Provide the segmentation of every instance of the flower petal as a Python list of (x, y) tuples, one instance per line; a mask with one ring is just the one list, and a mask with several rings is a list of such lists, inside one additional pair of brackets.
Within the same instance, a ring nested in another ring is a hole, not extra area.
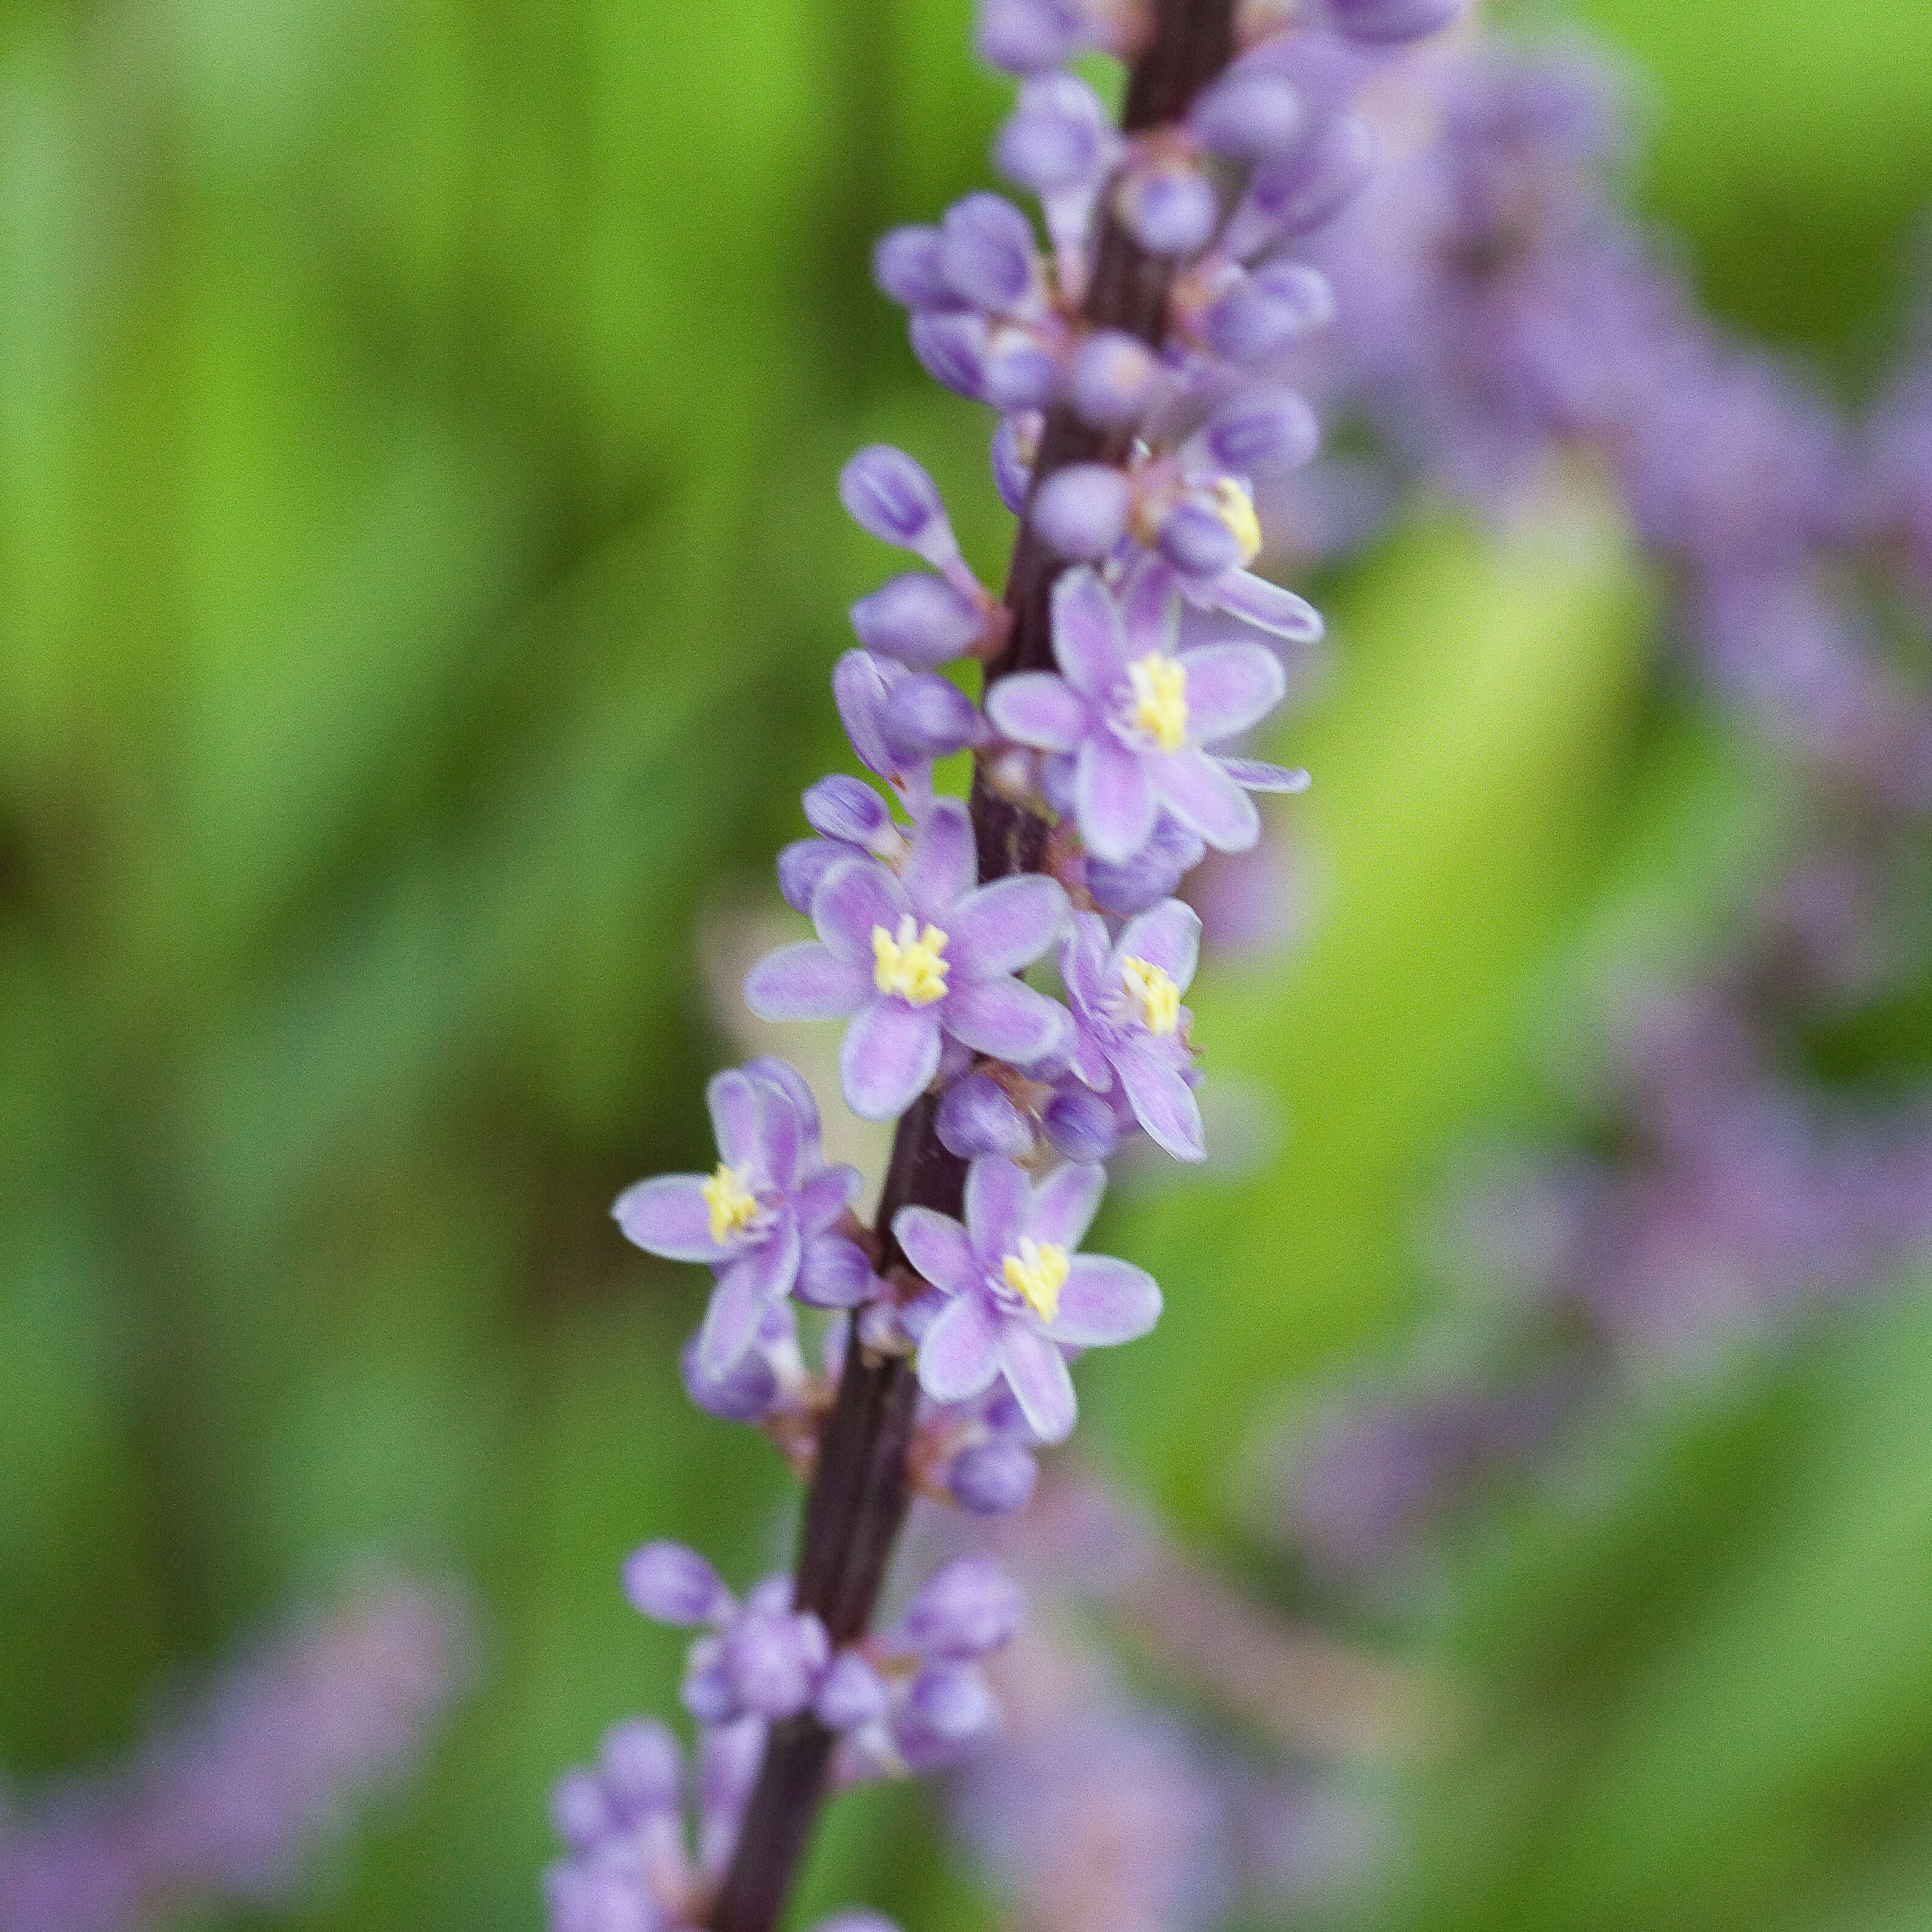
[(844, 1163), (821, 1169), (797, 1189), (794, 1204), (802, 1230), (808, 1236), (821, 1233), (838, 1221), (862, 1184), (858, 1169)]
[(805, 1240), (795, 1293), (800, 1300), (816, 1308), (843, 1308), (861, 1306), (880, 1290), (866, 1256), (855, 1243), (842, 1236), (820, 1233)]
[(1189, 737), (1198, 743), (1212, 744), (1250, 727), (1280, 703), (1287, 685), (1282, 664), (1273, 652), (1258, 644), (1234, 641), (1183, 651), (1178, 660), (1185, 668)]
[(1118, 986), (1120, 963), (1129, 957), (1139, 958), (1166, 973), (1179, 991), (1186, 992), (1197, 968), (1202, 922), (1197, 910), (1182, 901), (1170, 898), (1132, 920), (1122, 932), (1109, 961), (1114, 985)]
[(1271, 634), (1299, 642), (1318, 642), (1324, 634), (1324, 622), (1315, 608), (1298, 595), (1246, 571), (1230, 572), (1215, 585), (1213, 601), (1216, 607)]
[(1025, 1232), (1030, 1204), (1030, 1191), (1024, 1171), (1014, 1162), (998, 1157), (986, 1157), (972, 1162), (968, 1170), (964, 1198), (965, 1224), (974, 1251), (982, 1264), (997, 1271), (1003, 1256), (1016, 1250), (1018, 1240)]
[(1071, 1433), (1077, 1414), (1076, 1400), (1065, 1360), (1053, 1342), (1016, 1320), (1004, 1323), (1000, 1366), (1030, 1426), (1046, 1443), (1058, 1442)]
[(1096, 1214), (1107, 1183), (1105, 1169), (1098, 1165), (1067, 1163), (1058, 1168), (1034, 1190), (1027, 1232), (1037, 1240), (1052, 1243), (1070, 1252), (1078, 1247)]
[(855, 1016), (842, 1039), (840, 1058), (842, 1084), (849, 1106), (863, 1118), (887, 1120), (902, 1114), (932, 1079), (939, 1062), (940, 1030), (938, 1013), (932, 1007), (914, 1008), (895, 997), (877, 998)]
[(1216, 760), (1225, 772), (1244, 789), (1268, 793), (1291, 794), (1306, 791), (1312, 783), (1310, 772), (1303, 768), (1289, 768), (1262, 760), (1216, 756)]
[(1174, 816), (1213, 847), (1226, 852), (1249, 850), (1259, 838), (1259, 814), (1247, 796), (1208, 754), (1196, 748), (1186, 748), (1156, 761), (1155, 777), (1162, 801)]
[(762, 1129), (760, 1098), (758, 1083), (738, 1069), (715, 1074), (707, 1084), (705, 1095), (717, 1146), (722, 1160), (734, 1168), (750, 1168), (766, 1186), (772, 1184), (766, 1170), (765, 1138)]
[(984, 701), (988, 717), (999, 731), (1016, 742), (1052, 752), (1074, 751), (1091, 725), (1094, 715), (1088, 701), (1063, 677), (1048, 672), (1023, 672), (1006, 676), (988, 687)]
[(838, 958), (817, 941), (805, 941), (770, 954), (753, 967), (745, 982), (744, 998), (754, 1016), (766, 1021), (800, 1021), (844, 1018), (853, 1013), (873, 997), (874, 990), (869, 966)]
[(948, 1033), (975, 1051), (1022, 1066), (1039, 1060), (1063, 1045), (1070, 1022), (1065, 1009), (1054, 1000), (1014, 978), (1003, 976), (966, 982), (950, 994), (938, 1010)]
[[(1159, 809), (1155, 785), (1142, 756), (1102, 731), (1082, 742), (1078, 755), (1075, 784), (1075, 808), (1080, 831), (1090, 852), (1107, 863), (1123, 864), (1142, 849), (1152, 833)], [(1166, 764), (1171, 758), (1154, 761)]]
[(1083, 1346), (1109, 1346), (1136, 1339), (1148, 1333), (1156, 1324), (1162, 1306), (1160, 1291), (1152, 1276), (1132, 1264), (1112, 1257), (1083, 1255), (1072, 1257), (1054, 1321), (1047, 1325), (1046, 1334), (1060, 1342)]
[(1096, 572), (1084, 566), (1064, 573), (1054, 588), (1052, 601), (1052, 624), (1054, 656), (1061, 672), (1077, 692), (1096, 702), (1103, 702), (1115, 686), (1125, 678), (1129, 653), (1126, 635), (1118, 608)]
[(770, 1239), (749, 1251), (724, 1271), (712, 1298), (699, 1338), (698, 1361), (702, 1371), (713, 1379), (729, 1372), (752, 1343), (766, 1309), (789, 1292), (797, 1278), (802, 1248), (796, 1220), (788, 1215), (783, 1218)]
[(976, 859), (972, 825), (964, 804), (950, 796), (937, 800), (917, 831), (904, 876), (904, 888), (914, 910), (921, 920), (934, 922), (950, 933), (952, 910), (961, 898), (972, 890), (976, 878)]
[(694, 1174), (656, 1176), (634, 1184), (620, 1195), (611, 1210), (626, 1238), (649, 1252), (676, 1261), (721, 1264), (728, 1258), (728, 1251), (710, 1238), (710, 1205), (703, 1196), (704, 1178)]
[(1002, 1324), (988, 1298), (983, 1292), (960, 1294), (950, 1300), (924, 1331), (914, 1365), (920, 1387), (936, 1401), (962, 1401), (983, 1392), (1000, 1370)]
[(896, 876), (882, 864), (868, 859), (853, 859), (830, 868), (812, 895), (812, 916), (820, 940), (836, 957), (866, 967), (868, 974), (874, 957), (872, 934), (876, 927), (896, 932), (901, 918), (912, 910), (910, 902)]
[(1000, 880), (967, 893), (950, 915), (948, 958), (960, 978), (985, 979), (1016, 971), (1040, 958), (1052, 944), (1068, 914), (1066, 896), (1058, 881), (1037, 874)]
[(814, 1172), (823, 1164), (820, 1148), (820, 1122), (817, 1102), (808, 1084), (797, 1070), (782, 1058), (766, 1054), (747, 1062), (741, 1070), (747, 1075), (776, 1086), (789, 1100), (798, 1124), (800, 1136), (800, 1159), (802, 1172)]
[(1096, 913), (1074, 913), (1060, 954), (1061, 976), (1075, 1002), (1090, 1012), (1100, 1012), (1110, 991), (1106, 983), (1108, 945), (1105, 922)]
[(907, 1258), (921, 1276), (949, 1295), (966, 1294), (978, 1286), (984, 1272), (959, 1222), (936, 1210), (911, 1205), (900, 1210), (893, 1220), (892, 1232)]
[(1119, 601), (1128, 640), (1128, 656), (1136, 658), (1153, 650), (1171, 655), (1177, 646), (1180, 630), (1181, 606), (1176, 575), (1171, 565), (1156, 551), (1149, 551), (1135, 566), (1122, 589)]
[(1144, 1040), (1130, 1040), (1114, 1055), (1114, 1064), (1128, 1100), (1140, 1125), (1162, 1149), (1178, 1160), (1196, 1162), (1205, 1159), (1203, 1124), (1198, 1102), (1178, 1067), (1161, 1059)]

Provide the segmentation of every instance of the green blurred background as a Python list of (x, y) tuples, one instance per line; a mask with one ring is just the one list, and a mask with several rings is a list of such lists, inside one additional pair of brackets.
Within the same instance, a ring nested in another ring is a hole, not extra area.
[[(890, 566), (841, 519), (831, 482), (858, 442), (901, 441), (935, 472), (982, 574), (997, 579), (1009, 528), (984, 483), (982, 417), (924, 382), (865, 271), (870, 237), (977, 184), (1006, 88), (970, 62), (967, 0), (10, 0), (0, 31), (0, 1763), (30, 1781), (127, 1741), (157, 1674), (214, 1654), (378, 1552), (470, 1580), (485, 1612), (484, 1670), (413, 1795), (380, 1811), (297, 1923), (348, 1929), (534, 1925), (549, 1780), (620, 1712), (672, 1706), (679, 1646), (624, 1607), (614, 1567), (646, 1534), (689, 1538), (739, 1580), (786, 1549), (793, 1486), (760, 1440), (688, 1411), (674, 1368), (702, 1284), (624, 1247), (604, 1210), (628, 1179), (708, 1162), (702, 1078), (734, 1055), (695, 934), (759, 902), (802, 785), (842, 758), (824, 683), (850, 601)], [(1082, 1370), (1089, 1448), (1230, 1567), (1253, 1566), (1241, 1452), (1302, 1382), (1399, 1341), (1430, 1299), (1418, 1235), (1445, 1165), (1472, 1134), (1564, 1122), (1551, 1058), (1632, 932), (1705, 933), (1777, 849), (1789, 796), (1756, 751), (1657, 685), (1652, 588), (1612, 528), (1503, 544), (1432, 514), (1319, 588), (1337, 640), (1333, 675), (1280, 740), (1318, 784), (1292, 814), (1327, 881), (1312, 941), (1296, 958), (1213, 970), (1195, 1003), (1215, 1066), (1273, 1090), (1286, 1129), (1263, 1171), (1124, 1198), (1104, 1234), (1160, 1274), (1169, 1312), (1151, 1340)], [(1446, 1764), (1381, 1780), (1412, 1850), (1370, 1923), (1440, 1928), (1932, 1926), (1932, 1303), (1901, 1295), (1696, 1388), (1665, 1388), (1601, 1444), (1589, 1498), (1520, 1497), (1461, 1546), (1450, 1586), (1372, 1633), (1470, 1687), (1478, 1718)], [(1681, 236), (1707, 302), (1856, 399), (1900, 334), (1932, 179), (1932, 70), (1922, 11), (1892, 0), (1599, 0), (1528, 26), (1596, 29), (1630, 58), (1646, 122), (1640, 202)], [(895, 1910), (913, 1932), (989, 1924), (994, 1910), (910, 1792), (886, 1791), (844, 1807), (810, 1888)]]

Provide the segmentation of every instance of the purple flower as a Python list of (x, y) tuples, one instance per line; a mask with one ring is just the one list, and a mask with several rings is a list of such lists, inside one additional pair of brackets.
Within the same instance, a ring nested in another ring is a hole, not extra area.
[(1012, 976), (1045, 952), (1061, 928), (1067, 906), (1058, 883), (1034, 874), (977, 886), (973, 828), (964, 805), (950, 799), (937, 801), (918, 830), (902, 878), (874, 860), (851, 860), (832, 867), (813, 895), (812, 914), (819, 938), (767, 956), (748, 976), (745, 996), (754, 1013), (770, 1021), (851, 1017), (841, 1052), (842, 1082), (848, 1105), (864, 1118), (884, 1120), (902, 1113), (940, 1070), (944, 1035), (969, 1051), (1020, 1064), (1042, 1060), (1060, 1045), (1068, 1023), (1064, 1007)]
[(1191, 1016), (1181, 1001), (1197, 964), (1202, 921), (1192, 908), (1171, 898), (1130, 922), (1109, 949), (1106, 924), (1096, 914), (1078, 914), (1062, 948), (1061, 964), (1073, 1021), (1071, 1069), (1096, 1094), (1108, 1094), (1118, 1082), (1139, 1124), (1164, 1150), (1180, 1160), (1199, 1161), (1205, 1158), (1200, 1110), (1185, 1076), (1191, 1064), (1187, 1034)]
[(691, 1646), (682, 1694), (687, 1707), (702, 1724), (719, 1726), (749, 1714), (769, 1720), (784, 1720), (807, 1708), (818, 1695), (831, 1657), (826, 1631), (815, 1614), (794, 1612), (791, 1577), (777, 1572), (752, 1586), (740, 1604), (700, 1554), (675, 1542), (658, 1541), (644, 1545), (625, 1562), (622, 1576), (625, 1594), (641, 1614), (673, 1626), (709, 1625), (711, 1631)]
[(1107, 1346), (1136, 1338), (1152, 1329), (1162, 1305), (1159, 1288), (1144, 1270), (1115, 1258), (1074, 1254), (1098, 1207), (1106, 1178), (1099, 1166), (1065, 1165), (1035, 1188), (1016, 1164), (997, 1157), (975, 1161), (968, 1172), (964, 1225), (923, 1207), (904, 1208), (894, 1219), (893, 1231), (914, 1265), (947, 1300), (920, 1336), (916, 1367), (922, 1388), (937, 1401), (961, 1401), (979, 1394), (1003, 1375), (1031, 1427), (1046, 1442), (1064, 1440), (1076, 1420), (1076, 1401), (1060, 1346)]
[(626, 1236), (646, 1251), (674, 1260), (706, 1262), (720, 1275), (699, 1339), (698, 1364), (706, 1378), (721, 1378), (749, 1348), (770, 1306), (792, 1292), (818, 1305), (843, 1305), (859, 1278), (853, 1244), (832, 1232), (860, 1184), (855, 1168), (824, 1162), (817, 1108), (805, 1082), (784, 1063), (766, 1058), (712, 1077), (706, 1095), (722, 1160), (712, 1175), (663, 1175), (636, 1184), (620, 1196), (612, 1210)]
[(1246, 730), (1279, 702), (1286, 682), (1278, 659), (1263, 646), (1241, 641), (1176, 651), (1180, 607), (1157, 572), (1140, 571), (1119, 602), (1092, 570), (1078, 568), (1063, 577), (1053, 592), (1053, 636), (1060, 673), (1022, 673), (1000, 680), (987, 694), (992, 722), (1010, 739), (1072, 760), (1074, 812), (1088, 850), (1105, 862), (1123, 865), (1148, 842), (1163, 808), (1209, 844), (1225, 850), (1244, 850), (1258, 838), (1260, 819), (1243, 785), (1292, 783), (1288, 774), (1216, 758), (1202, 748)]

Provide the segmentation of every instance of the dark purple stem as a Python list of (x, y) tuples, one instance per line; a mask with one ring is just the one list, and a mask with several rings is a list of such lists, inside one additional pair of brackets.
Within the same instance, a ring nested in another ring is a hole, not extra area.
[[(844, 1366), (808, 1496), (796, 1570), (796, 1604), (820, 1616), (835, 1647), (860, 1636), (867, 1628), (908, 1501), (907, 1466), (917, 1395), (916, 1378), (905, 1357), (872, 1357), (854, 1342)], [(770, 1932), (779, 1918), (822, 1802), (833, 1737), (808, 1714), (774, 1727), (711, 1921), (714, 1932)], [(1151, 39), (1131, 70), (1121, 126), (1129, 134), (1179, 118), (1198, 92), (1232, 58), (1234, 0), (1153, 0)], [(903, 1259), (890, 1228), (899, 1208), (915, 1204), (960, 1216), (966, 1164), (940, 1145), (934, 1130), (937, 1097), (926, 1094), (900, 1120), (878, 1213), (881, 1273)], [(1156, 346), (1162, 338), (1173, 262), (1142, 250), (1110, 212), (1104, 215), (1085, 313), (1094, 324), (1130, 330)], [(1052, 665), (1049, 598), (1060, 565), (1023, 524), (1010, 566), (1004, 600), (1014, 621), (1005, 650), (986, 671), (988, 683), (1012, 672)], [(1039, 869), (1048, 826), (1034, 812), (998, 796), (976, 772), (970, 802), (981, 881)], [(1034, 471), (1034, 485), (1070, 463), (1123, 458), (1126, 440), (1088, 428), (1063, 404), (1048, 412)]]

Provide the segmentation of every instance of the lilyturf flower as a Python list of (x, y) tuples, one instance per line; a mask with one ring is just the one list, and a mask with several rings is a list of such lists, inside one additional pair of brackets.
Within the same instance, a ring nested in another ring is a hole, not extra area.
[(973, 1162), (966, 1180), (964, 1225), (930, 1208), (906, 1207), (894, 1218), (893, 1231), (911, 1264), (946, 1300), (920, 1333), (916, 1367), (922, 1388), (937, 1401), (961, 1401), (980, 1394), (1003, 1376), (1031, 1427), (1046, 1442), (1064, 1440), (1076, 1421), (1076, 1401), (1062, 1348), (1119, 1344), (1148, 1333), (1162, 1307), (1159, 1287), (1144, 1270), (1117, 1258), (1076, 1254), (1105, 1190), (1105, 1172), (1097, 1166), (1064, 1165), (1035, 1187), (1018, 1165), (996, 1156)]
[(1045, 953), (1062, 928), (1068, 908), (1058, 883), (1034, 874), (977, 885), (974, 834), (965, 807), (956, 800), (938, 800), (917, 830), (903, 875), (868, 857), (843, 860), (827, 871), (812, 895), (812, 916), (819, 938), (768, 955), (747, 976), (745, 998), (754, 1013), (769, 1021), (850, 1018), (840, 1052), (842, 1080), (848, 1103), (863, 1118), (886, 1120), (903, 1113), (938, 1072), (946, 1036), (962, 1049), (1019, 1064), (1040, 1060), (1064, 1046), (1069, 1023), (1064, 1008), (1012, 976)]

